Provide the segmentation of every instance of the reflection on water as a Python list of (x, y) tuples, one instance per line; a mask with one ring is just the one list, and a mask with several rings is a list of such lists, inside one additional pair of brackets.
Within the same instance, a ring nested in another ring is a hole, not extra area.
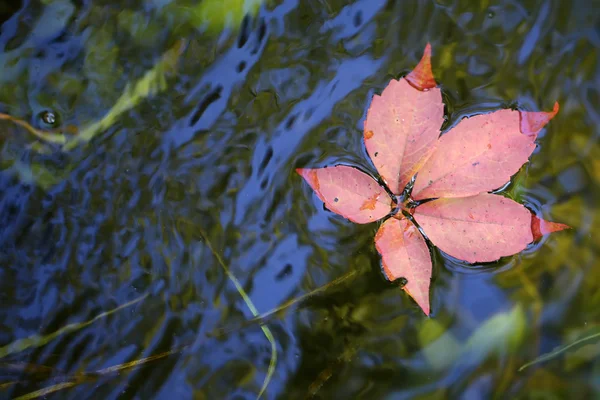
[[(77, 328), (0, 359), (1, 397), (11, 398), (56, 384), (65, 384), (55, 398), (255, 398), (266, 377), (273, 350), (259, 324), (264, 321), (275, 338), (278, 359), (265, 398), (487, 398), (498, 392), (509, 398), (592, 398), (599, 395), (600, 347), (595, 341), (518, 373), (518, 368), (535, 357), (597, 330), (600, 323), (600, 279), (596, 216), (600, 191), (600, 87), (600, 19), (595, 2), (511, 1), (489, 4), (454, 0), (422, 1), (278, 1), (226, 3), (233, 14), (207, 10), (216, 5), (182, 0), (114, 3), (55, 0), (1, 8), (0, 112), (17, 117), (38, 129), (61, 128), (76, 134), (113, 112), (119, 99), (179, 41), (186, 42), (175, 68), (156, 75), (164, 91), (149, 91), (90, 140), (66, 151), (55, 145), (40, 147), (23, 127), (0, 120), (0, 347), (35, 334), (48, 335), (70, 324), (80, 324), (145, 295), (141, 300)], [(417, 63), (426, 41), (432, 42), (434, 73), (444, 92), (450, 127), (465, 116), (505, 107), (548, 111), (558, 99), (562, 110), (540, 135), (532, 160), (504, 191), (544, 217), (570, 224), (575, 229), (546, 237), (522, 253), (491, 264), (470, 266), (435, 250), (430, 320), (394, 285), (384, 280), (372, 241), (377, 225), (357, 226), (325, 210), (293, 171), (298, 167), (345, 163), (367, 168), (361, 128), (371, 96)], [(238, 280), (261, 314), (350, 273), (355, 274), (258, 322), (223, 269), (219, 257)], [(106, 368), (164, 353), (162, 357), (116, 371)]]

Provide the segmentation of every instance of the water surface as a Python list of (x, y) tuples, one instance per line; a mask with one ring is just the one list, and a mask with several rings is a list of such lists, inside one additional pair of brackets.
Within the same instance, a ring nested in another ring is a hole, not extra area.
[[(0, 8), (0, 110), (42, 129), (74, 127), (81, 131), (108, 115), (128, 84), (133, 85), (179, 42), (183, 47), (175, 68), (165, 71), (160, 94), (144, 97), (105, 126), (89, 141), (64, 152), (57, 146), (40, 149), (25, 128), (0, 120), (0, 347), (35, 334), (47, 335), (69, 324), (84, 322), (135, 299), (135, 303), (73, 331), (0, 359), (0, 397), (13, 398), (54, 384), (84, 380), (47, 398), (192, 399), (253, 399), (260, 393), (273, 349), (258, 323), (244, 323), (253, 316), (223, 266), (237, 278), (261, 314), (341, 278), (340, 282), (289, 307), (265, 320), (275, 339), (278, 359), (264, 398), (374, 399), (501, 398), (587, 399), (600, 396), (600, 344), (592, 341), (554, 359), (518, 372), (522, 364), (600, 328), (600, 276), (597, 211), (600, 200), (600, 18), (598, 1), (353, 1), (297, 0), (247, 2), (245, 11), (231, 0), (229, 18), (209, 1), (159, 0), (122, 2), (54, 0)], [(371, 96), (415, 67), (427, 42), (433, 45), (433, 72), (443, 91), (449, 127), (463, 117), (508, 107), (548, 111), (557, 100), (562, 110), (539, 136), (537, 151), (502, 193), (518, 199), (542, 217), (570, 224), (573, 230), (554, 234), (514, 256), (490, 264), (470, 266), (433, 249), (432, 316), (427, 319), (412, 300), (383, 276), (372, 240), (378, 224), (356, 225), (326, 210), (293, 169), (345, 163), (375, 173), (362, 144), (362, 126)], [(169, 351), (174, 354), (115, 373), (96, 373), (107, 368)], [(49, 110), (57, 117), (53, 127), (43, 115)]]

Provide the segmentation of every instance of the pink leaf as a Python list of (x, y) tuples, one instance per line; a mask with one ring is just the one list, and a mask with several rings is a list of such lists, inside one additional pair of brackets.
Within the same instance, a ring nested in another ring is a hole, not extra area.
[(560, 231), (567, 229), (571, 229), (571, 227), (565, 224), (548, 221), (546, 221), (532, 214), (531, 227), (534, 242), (535, 241), (538, 240), (543, 236), (550, 233)]
[[(440, 128), (443, 122), (443, 114), (444, 106), (439, 88), (435, 88), (435, 82), (431, 75), (432, 87), (428, 81), (421, 70), (412, 79), (430, 90), (424, 91), (418, 90), (411, 86), (406, 79), (392, 80), (385, 89), (380, 96), (374, 95), (364, 125), (364, 139), (366, 148), (373, 162), (384, 181), (394, 194), (400, 194), (416, 172), (425, 162), (434, 150), (436, 141), (440, 133)], [(420, 66), (424, 63), (430, 66), (429, 58), (430, 48), (428, 46)]]
[(383, 269), (388, 279), (392, 281), (404, 277), (407, 281), (404, 289), (417, 303), (428, 316), (430, 311), (429, 290), (432, 271), (432, 264), (430, 254), (426, 243), (420, 232), (411, 222), (406, 219), (399, 220), (395, 218), (389, 218), (380, 227), (375, 237), (376, 247), (382, 258)]
[(447, 198), (435, 200), (418, 206), (414, 213), (414, 217), (432, 243), (451, 256), (471, 263), (495, 261), (501, 257), (516, 254), (525, 248), (533, 239), (531, 227), (531, 214), (524, 206), (502, 196), (485, 193), (470, 197), (462, 198)]
[(418, 173), (412, 195), (415, 200), (444, 197), (465, 197), (497, 189), (507, 182), (529, 158), (535, 148), (535, 135), (532, 126), (539, 127), (542, 119), (549, 120), (551, 113), (526, 113), (524, 119), (535, 121), (527, 125), (527, 134), (521, 132), (522, 123), (520, 111), (500, 110), (492, 113), (464, 119), (454, 128), (440, 137), (436, 150)]
[(314, 169), (297, 169), (296, 172), (302, 176), (309, 184), (328, 209), (356, 223), (369, 223), (382, 218), (391, 212), (392, 200), (385, 190), (371, 177), (355, 168), (341, 165), (339, 166)]

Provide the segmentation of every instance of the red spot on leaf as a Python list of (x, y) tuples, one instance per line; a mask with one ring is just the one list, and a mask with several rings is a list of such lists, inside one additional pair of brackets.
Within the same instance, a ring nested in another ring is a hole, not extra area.
[(373, 137), (374, 133), (373, 131), (369, 130), (370, 131), (365, 131), (364, 138), (367, 139), (371, 139)]
[(419, 63), (405, 78), (411, 85), (420, 90), (430, 89), (436, 87), (436, 83), (432, 72), (431, 63), (431, 45), (427, 42), (422, 58)]
[(520, 128), (522, 133), (528, 136), (534, 136), (558, 113), (559, 109), (559, 103), (555, 102), (552, 112), (534, 112), (520, 111)]
[(571, 227), (565, 224), (548, 221), (546, 221), (532, 214), (531, 224), (531, 228), (533, 236), (533, 240), (536, 241), (540, 239), (543, 236), (550, 233), (555, 232), (561, 231), (567, 229), (571, 229)]

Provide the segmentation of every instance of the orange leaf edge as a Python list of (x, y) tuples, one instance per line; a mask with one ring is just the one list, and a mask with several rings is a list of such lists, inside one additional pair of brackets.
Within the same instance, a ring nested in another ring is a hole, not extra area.
[(520, 129), (522, 133), (528, 136), (535, 136), (558, 112), (560, 108), (558, 102), (555, 102), (552, 111), (547, 112), (543, 111), (539, 112), (519, 111), (520, 115)]
[(420, 90), (424, 90), (433, 88), (437, 86), (432, 72), (431, 65), (431, 47), (430, 43), (427, 43), (422, 57), (420, 61), (417, 65), (405, 78), (412, 86)]
[(549, 221), (537, 217), (536, 215), (532, 214), (531, 229), (532, 229), (533, 241), (537, 241), (542, 237), (547, 234), (573, 228), (565, 224)]

